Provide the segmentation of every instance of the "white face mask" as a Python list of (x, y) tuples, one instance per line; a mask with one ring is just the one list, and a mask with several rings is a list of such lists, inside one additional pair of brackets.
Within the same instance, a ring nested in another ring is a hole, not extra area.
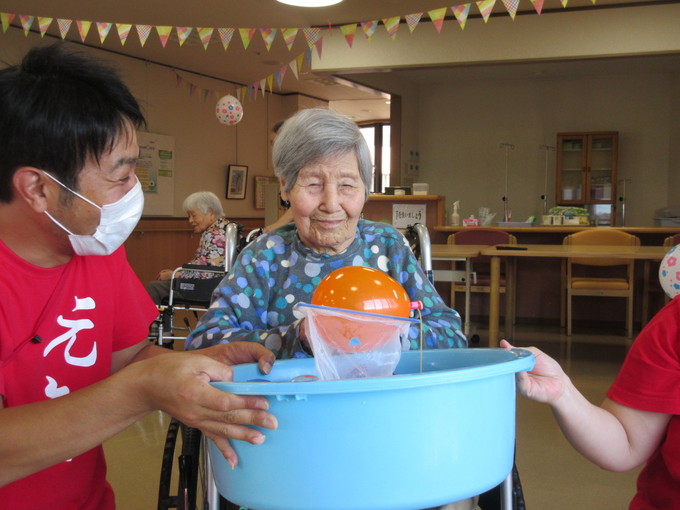
[(75, 253), (82, 256), (89, 255), (109, 255), (121, 246), (133, 230), (142, 215), (144, 203), (144, 197), (139, 180), (135, 177), (137, 181), (134, 187), (119, 200), (111, 204), (106, 204), (101, 207), (66, 186), (48, 173), (42, 172), (47, 176), (78, 197), (101, 210), (99, 223), (94, 234), (88, 235), (78, 235), (71, 232), (45, 210), (45, 214), (56, 224), (69, 234), (69, 239)]

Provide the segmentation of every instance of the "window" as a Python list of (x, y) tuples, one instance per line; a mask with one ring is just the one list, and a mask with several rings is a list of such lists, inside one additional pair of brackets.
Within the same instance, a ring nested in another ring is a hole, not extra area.
[(384, 192), (385, 188), (390, 186), (390, 125), (386, 123), (373, 123), (371, 124), (361, 125), (360, 129), (369, 146), (373, 165), (373, 175), (371, 192)]

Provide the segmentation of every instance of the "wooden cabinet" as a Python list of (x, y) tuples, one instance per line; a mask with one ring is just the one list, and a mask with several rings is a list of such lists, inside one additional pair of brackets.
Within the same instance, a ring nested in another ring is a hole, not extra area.
[(618, 132), (578, 132), (574, 133), (558, 133), (557, 138), (556, 204), (562, 206), (574, 206), (583, 207), (589, 210), (591, 223), (599, 225), (614, 225), (616, 217), (616, 197), (618, 138)]

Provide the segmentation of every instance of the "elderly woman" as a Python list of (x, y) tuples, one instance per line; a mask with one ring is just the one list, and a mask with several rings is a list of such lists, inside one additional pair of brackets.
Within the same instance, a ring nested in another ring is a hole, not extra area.
[[(188, 219), (195, 232), (201, 234), (199, 245), (193, 258), (186, 264), (201, 265), (224, 266), (225, 246), (225, 231), (228, 221), (224, 214), (220, 199), (214, 193), (207, 191), (201, 191), (188, 195), (183, 204), (183, 209), (188, 215)], [(146, 289), (156, 304), (161, 304), (163, 300), (169, 296), (171, 280), (173, 269), (164, 269), (159, 272), (157, 280), (150, 282)], [(213, 277), (208, 273), (198, 273), (193, 271), (181, 274), (182, 278), (192, 278), (204, 276)]]
[[(300, 338), (302, 318), (293, 311), (296, 302), (310, 302), (315, 287), (325, 276), (337, 268), (352, 265), (370, 266), (384, 271), (393, 277), (405, 288), (411, 300), (423, 302), (423, 342), (427, 348), (465, 347), (467, 341), (460, 330), (460, 316), (445, 305), (423, 273), (402, 234), (389, 225), (359, 219), (369, 194), (372, 167), (369, 149), (356, 124), (347, 118), (324, 109), (310, 109), (299, 112), (285, 122), (277, 135), (273, 150), (273, 160), (284, 198), (289, 201), (293, 222), (258, 238), (241, 252), (232, 270), (216, 289), (211, 307), (187, 340), (187, 349), (194, 349), (238, 340), (257, 341), (274, 351), (279, 359), (310, 355), (309, 348)], [(418, 348), (420, 328), (412, 326), (403, 344), (405, 349)]]

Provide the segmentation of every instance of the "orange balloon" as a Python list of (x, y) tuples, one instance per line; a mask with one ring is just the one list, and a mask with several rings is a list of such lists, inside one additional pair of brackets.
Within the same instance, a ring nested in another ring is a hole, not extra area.
[(359, 266), (348, 266), (334, 271), (321, 280), (312, 297), (312, 304), (317, 305), (373, 313), (398, 317), (408, 318), (410, 314), (410, 298), (402, 286), (394, 279), (382, 271), (367, 267)]

